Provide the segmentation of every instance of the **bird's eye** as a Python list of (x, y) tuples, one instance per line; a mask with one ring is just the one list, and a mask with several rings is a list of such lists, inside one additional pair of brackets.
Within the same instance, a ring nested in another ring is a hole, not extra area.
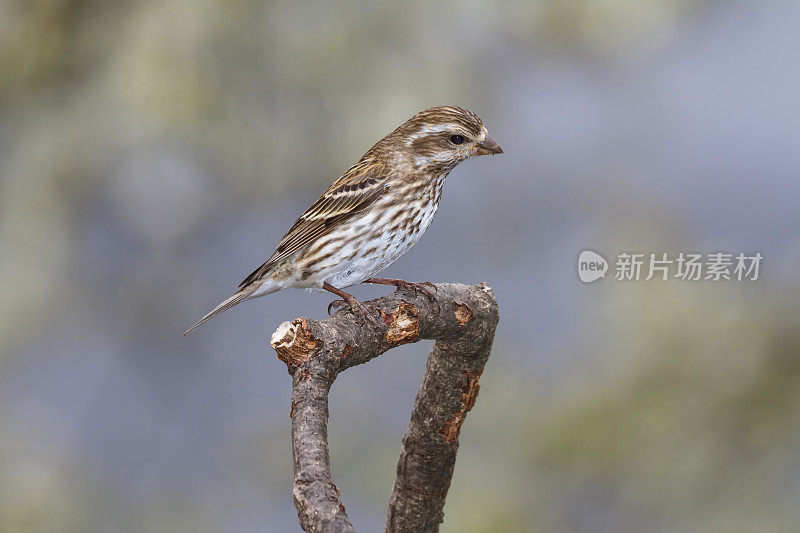
[(462, 135), (455, 134), (457, 135), (454, 135), (450, 136), (450, 142), (456, 145), (459, 145), (463, 143), (465, 139)]

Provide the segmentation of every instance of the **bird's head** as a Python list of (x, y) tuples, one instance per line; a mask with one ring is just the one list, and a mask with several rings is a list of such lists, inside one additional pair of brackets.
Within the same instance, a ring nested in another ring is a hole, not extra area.
[(504, 153), (499, 145), (492, 139), (482, 121), (475, 113), (459, 107), (451, 106), (438, 106), (419, 112), (382, 140), (384, 147), (390, 150), (405, 163), (412, 165), (415, 170), (438, 173), (450, 171), (459, 163), (473, 156)]

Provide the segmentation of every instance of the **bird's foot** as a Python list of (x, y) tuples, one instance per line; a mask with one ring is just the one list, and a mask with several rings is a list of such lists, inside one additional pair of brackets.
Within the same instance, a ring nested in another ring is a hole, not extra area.
[(405, 291), (410, 291), (416, 293), (414, 294), (420, 293), (424, 295), (432, 302), (436, 302), (436, 299), (433, 293), (430, 289), (437, 290), (436, 286), (430, 282), (416, 283), (400, 279), (386, 278), (371, 278), (364, 281), (367, 283), (371, 283), (388, 285), (392, 285), (396, 287), (396, 292)]
[(328, 313), (330, 316), (332, 308), (337, 309), (344, 307), (348, 307), (353, 313), (359, 315), (374, 325), (380, 323), (376, 317), (375, 308), (370, 305), (362, 303), (352, 296), (348, 299), (339, 299), (331, 302), (328, 307)]
[(328, 314), (330, 315), (332, 307), (336, 308), (348, 306), (353, 314), (358, 314), (374, 325), (377, 325), (379, 322), (375, 315), (375, 307), (361, 303), (352, 295), (343, 291), (335, 287), (326, 281), (323, 283), (322, 288), (339, 296), (341, 300), (335, 300), (328, 305)]

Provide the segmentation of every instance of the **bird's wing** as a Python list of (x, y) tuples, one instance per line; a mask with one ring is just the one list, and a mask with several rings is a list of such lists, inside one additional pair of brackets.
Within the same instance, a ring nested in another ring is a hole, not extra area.
[(364, 209), (384, 194), (389, 176), (388, 169), (382, 166), (360, 162), (347, 171), (329, 187), (321, 197), (305, 211), (281, 240), (272, 256), (262, 265), (243, 280), (239, 287), (244, 287), (262, 277), (272, 266), (328, 233), (352, 215)]

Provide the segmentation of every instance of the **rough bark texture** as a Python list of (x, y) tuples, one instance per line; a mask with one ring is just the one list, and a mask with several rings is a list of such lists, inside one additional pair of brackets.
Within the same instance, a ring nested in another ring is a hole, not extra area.
[(499, 314), (494, 294), (488, 285), (436, 284), (434, 302), (421, 294), (401, 292), (368, 302), (381, 313), (383, 324), (373, 325), (347, 310), (340, 311), (320, 322), (304, 318), (281, 324), (272, 337), (271, 344), (294, 378), (291, 406), (294, 475), (293, 495), (301, 527), (306, 531), (354, 531), (331, 476), (327, 442), (328, 392), (337, 375), (348, 368), (368, 361), (396, 346), (424, 339), (435, 339), (436, 343), (428, 358), (426, 373), (416, 399), (410, 423), (404, 439), (395, 482), (389, 505), (386, 529), (392, 532), (436, 531), (443, 520), (443, 507), (454, 469), (460, 429), (468, 412), (474, 405), (479, 389), (478, 382), (489, 354)]

